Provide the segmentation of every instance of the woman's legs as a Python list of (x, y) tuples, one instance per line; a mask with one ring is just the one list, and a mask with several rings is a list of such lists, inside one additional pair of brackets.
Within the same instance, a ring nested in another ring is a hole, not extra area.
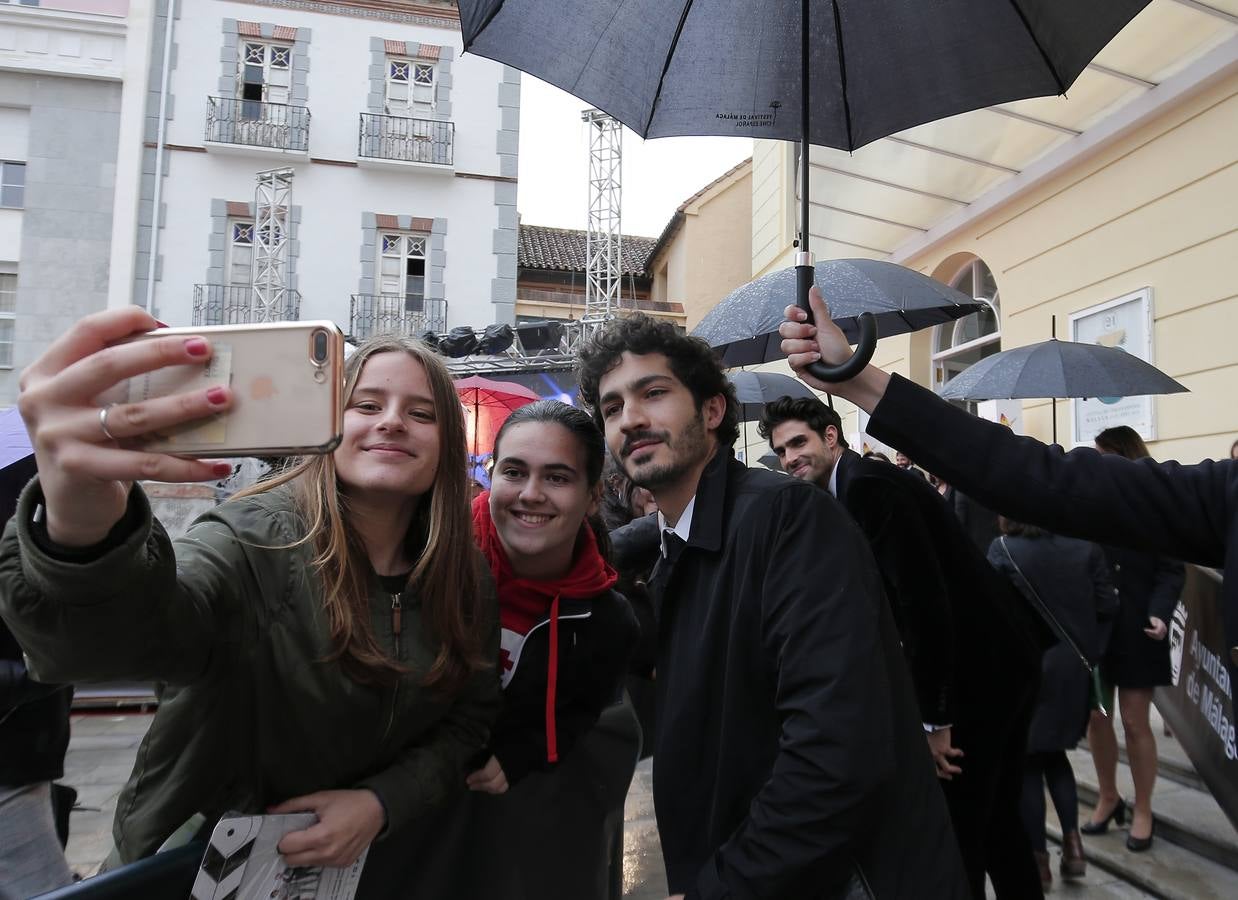
[(1099, 824), (1107, 819), (1119, 802), (1119, 796), (1116, 783), (1116, 772), (1118, 760), (1118, 749), (1112, 719), (1098, 710), (1093, 710), (1090, 715), (1087, 733), (1088, 744), (1093, 758), (1097, 774), (1098, 788), (1098, 799), (1090, 820), (1094, 824)]
[(1130, 833), (1131, 838), (1141, 839), (1149, 837), (1152, 831), (1152, 818), (1151, 799), (1157, 772), (1157, 749), (1155, 737), (1149, 723), (1149, 712), (1153, 691), (1149, 688), (1118, 688), (1119, 706), (1125, 732), (1127, 752), (1135, 788), (1134, 811)]

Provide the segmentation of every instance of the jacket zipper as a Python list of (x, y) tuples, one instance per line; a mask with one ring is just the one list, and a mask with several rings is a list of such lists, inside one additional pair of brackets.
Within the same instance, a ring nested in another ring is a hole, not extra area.
[[(392, 630), (393, 634), (395, 658), (399, 662), (401, 655), (402, 608), (401, 594), (392, 594), (391, 613)], [(398, 703), (399, 681), (397, 680), (394, 686), (389, 719), (383, 737), (384, 742), (389, 735), (394, 723), (394, 718)]]

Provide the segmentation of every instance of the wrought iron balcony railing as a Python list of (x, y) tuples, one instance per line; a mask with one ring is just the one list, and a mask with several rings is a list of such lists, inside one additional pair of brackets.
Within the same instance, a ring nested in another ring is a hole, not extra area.
[(382, 334), (393, 334), (403, 336), (417, 336), (427, 331), (441, 332), (446, 330), (446, 301), (425, 299), (395, 294), (357, 294), (351, 296), (350, 335), (357, 340), (364, 340)]
[(434, 164), (449, 166), (453, 164), (454, 126), (453, 122), (373, 114), (361, 114), (358, 155), (364, 158)]
[(309, 128), (311, 116), (308, 107), (241, 99), (209, 97), (207, 115), (205, 140), (209, 142), (259, 147), (300, 152), (308, 151)]
[(194, 290), (192, 325), (205, 325), (245, 324), (281, 321), (295, 321), (299, 319), (301, 296), (296, 290), (282, 289), (276, 293), (273, 302), (268, 305), (261, 304), (251, 286), (241, 285), (197, 284)]

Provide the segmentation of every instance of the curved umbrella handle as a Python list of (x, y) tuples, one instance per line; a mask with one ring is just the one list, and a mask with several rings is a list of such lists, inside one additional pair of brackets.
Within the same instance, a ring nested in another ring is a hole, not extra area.
[[(858, 316), (859, 339), (854, 353), (847, 361), (835, 366), (830, 366), (822, 362), (811, 363), (806, 370), (820, 380), (833, 383), (847, 381), (859, 374), (868, 364), (875, 352), (878, 340), (878, 330), (875, 316), (870, 312), (865, 311)], [(797, 265), (797, 305), (808, 313), (808, 322), (813, 322), (808, 300), (809, 292), (814, 283), (814, 267), (810, 265)]]

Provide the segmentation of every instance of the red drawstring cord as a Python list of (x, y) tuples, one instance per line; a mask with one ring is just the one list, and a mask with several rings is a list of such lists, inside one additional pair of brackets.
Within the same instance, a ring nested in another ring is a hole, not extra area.
[(559, 595), (557, 593), (551, 605), (549, 631), (549, 647), (545, 714), (546, 726), (547, 760), (551, 764), (558, 762), (556, 722), (556, 703), (558, 656)]

